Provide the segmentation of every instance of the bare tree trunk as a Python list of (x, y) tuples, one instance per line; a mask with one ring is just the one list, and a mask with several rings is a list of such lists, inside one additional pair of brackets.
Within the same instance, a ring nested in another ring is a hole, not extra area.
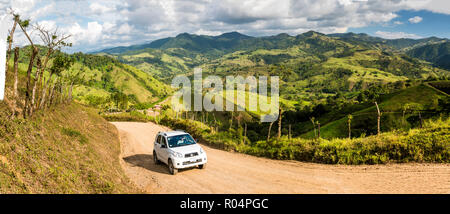
[(350, 140), (351, 138), (351, 124), (349, 120), (348, 127), (348, 134)]
[[(45, 108), (46, 96), (48, 88), (47, 90), (48, 84), (48, 83), (46, 84), (45, 82), (43, 88), (41, 96), (41, 98), (39, 106), (39, 108)], [(51, 79), (51, 76), (48, 78)]]
[(32, 51), (30, 60), (29, 65), (27, 71), (27, 75), (26, 92), (25, 105), (23, 115), (24, 113), (24, 118), (26, 118), (27, 114), (31, 114), (30, 108), (31, 96), (31, 74), (35, 58), (38, 53), (38, 49), (36, 47), (32, 46)]
[(318, 122), (318, 139), (320, 139), (320, 130), (321, 126), (320, 128), (320, 122)]
[(283, 110), (282, 112), (281, 106), (279, 110), (279, 114), (278, 129), (278, 134), (277, 138), (279, 139), (281, 138), (282, 122), (282, 116)]
[(18, 22), (18, 20), (15, 16), (14, 21), (14, 23), (9, 35), (8, 46), (7, 54), (6, 65), (6, 70), (4, 71), (8, 72), (9, 68), (9, 63), (11, 56), (12, 45), (14, 37), (15, 30)]
[(375, 103), (377, 110), (377, 134), (380, 135), (380, 127), (381, 113), (378, 105), (376, 101)]
[(247, 129), (247, 125), (248, 124), (244, 123), (244, 145), (246, 143)]
[(59, 97), (60, 95), (59, 99), (59, 103), (57, 104), (62, 104), (64, 99), (64, 90), (63, 90), (65, 87), (65, 83), (64, 86), (62, 82), (59, 87)]
[(19, 96), (18, 93), (18, 66), (19, 50), (20, 50), (17, 46), (14, 51), (15, 52), (14, 61), (14, 83), (13, 88), (14, 104), (15, 108), (17, 105), (17, 101)]
[(34, 84), (32, 91), (32, 95), (31, 102), (30, 111), (32, 112), (34, 111), (36, 107), (35, 105), (35, 101), (38, 83), (38, 76), (39, 78), (41, 71), (42, 73), (42, 66), (40, 58), (38, 56), (37, 61), (37, 69)]
[[(72, 101), (72, 94), (74, 82), (72, 81), (69, 88), (68, 95), (68, 100), (70, 104)], [(178, 117), (178, 111), (177, 113), (177, 119)]]
[(421, 115), (420, 110), (418, 111), (420, 122), (420, 128), (423, 128), (423, 121)]
[(58, 82), (58, 77), (56, 77), (55, 82), (52, 86), (49, 93), (49, 97), (48, 106), (50, 106), (53, 102), (54, 98), (53, 100), (54, 96), (54, 90), (56, 86), (56, 85)]
[(234, 111), (231, 111), (230, 125), (229, 129), (231, 129), (233, 124), (233, 117)]
[(311, 121), (313, 125), (314, 133), (314, 138), (316, 138), (317, 137), (316, 132), (316, 127), (314, 118), (310, 118)]
[(290, 141), (291, 139), (291, 135), (292, 137), (291, 132), (291, 124), (288, 125), (289, 129), (289, 132), (288, 137)]
[(51, 78), (51, 74), (48, 81), (47, 80), (47, 84), (45, 84), (44, 77), (45, 72), (50, 56), (53, 52), (53, 48), (49, 48), (43, 65), (41, 74), (39, 78), (39, 91), (41, 95), (40, 96), (39, 102), (37, 102), (37, 108), (41, 108), (44, 107), (45, 100), (45, 96), (47, 92), (47, 85), (48, 85)]
[(269, 142), (270, 138), (271, 129), (274, 122), (271, 122), (269, 126), (268, 134), (267, 138), (267, 142)]

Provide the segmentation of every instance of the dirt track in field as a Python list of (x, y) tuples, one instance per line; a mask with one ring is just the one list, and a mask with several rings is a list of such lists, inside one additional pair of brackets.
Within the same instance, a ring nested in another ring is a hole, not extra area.
[(280, 161), (227, 152), (203, 146), (208, 156), (208, 163), (206, 169), (195, 169), (180, 170), (178, 174), (174, 176), (169, 174), (166, 165), (155, 165), (152, 158), (153, 142), (158, 131), (166, 131), (170, 129), (151, 123), (121, 122), (114, 122), (120, 133), (122, 151), (121, 156), (121, 163), (126, 173), (134, 183), (148, 193), (446, 193), (450, 193), (450, 164), (398, 164), (353, 166), (317, 164), (294, 161)]

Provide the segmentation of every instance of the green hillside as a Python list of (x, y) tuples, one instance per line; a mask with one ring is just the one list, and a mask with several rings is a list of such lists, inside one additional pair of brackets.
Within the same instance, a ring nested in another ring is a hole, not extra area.
[[(415, 110), (421, 110), (422, 118), (429, 118), (436, 114), (436, 112), (443, 109), (442, 102), (448, 102), (448, 95), (443, 94), (431, 87), (426, 85), (421, 85), (413, 87), (390, 94), (384, 96), (380, 98), (381, 102), (379, 104), (380, 109), (383, 113), (381, 119), (381, 131), (389, 131), (397, 129), (408, 129), (412, 127), (418, 127), (420, 124), (420, 120), (418, 114)], [(375, 105), (371, 105), (370, 107), (351, 113), (353, 116), (351, 123), (352, 131), (352, 135), (356, 137), (363, 135), (369, 135), (376, 134), (377, 128), (377, 114)], [(343, 138), (348, 137), (348, 118), (346, 117), (324, 124), (321, 128), (321, 137), (328, 139), (335, 138)], [(301, 136), (307, 138), (314, 138), (314, 131), (311, 131)], [(403, 113), (405, 106), (411, 106), (405, 113), (404, 119), (403, 117)]]
[[(119, 163), (120, 145), (117, 129), (112, 125), (99, 116), (97, 109), (86, 107), (76, 103), (53, 106), (45, 110), (39, 110), (30, 118), (24, 119), (20, 116), (11, 118), (11, 110), (3, 100), (0, 104), (0, 193), (85, 193), (139, 193), (138, 188), (133, 185), (126, 176)], [(19, 69), (19, 103), (24, 96), (26, 71)], [(6, 77), (7, 95), (10, 96), (13, 83), (13, 73), (11, 68)]]
[[(388, 108), (384, 102), (393, 94), (405, 89), (414, 91), (422, 81), (437, 79), (448, 79), (450, 75), (448, 70), (436, 67), (428, 62), (407, 55), (404, 51), (444, 41), (434, 37), (419, 40), (409, 39), (388, 40), (361, 34), (338, 34), (328, 35), (311, 31), (295, 36), (286, 34), (264, 37), (249, 37), (235, 32), (216, 36), (206, 36), (187, 34), (181, 34), (175, 37), (158, 40), (147, 45), (133, 46), (128, 50), (123, 47), (113, 50), (106, 50), (99, 55), (107, 55), (152, 75), (163, 82), (170, 83), (173, 77), (180, 74), (192, 76), (194, 67), (202, 67), (205, 76), (215, 75), (225, 79), (226, 76), (280, 76), (280, 94), (282, 102), (286, 109), (284, 123), (292, 125), (293, 135), (298, 136), (313, 130), (310, 120), (313, 117), (320, 121), (323, 130), (322, 137), (347, 137), (347, 132), (341, 126), (347, 125), (344, 118), (349, 114), (355, 114), (354, 125), (355, 125), (354, 136), (375, 134), (376, 128), (372, 123), (373, 118), (363, 117), (357, 118), (356, 114), (363, 113), (368, 108), (373, 110), (374, 100), (382, 101), (382, 108)], [(387, 114), (382, 117), (385, 122), (382, 132), (395, 129), (416, 127), (418, 119), (413, 116), (406, 117), (412, 121), (399, 124), (396, 116)], [(268, 124), (257, 124), (256, 120), (247, 120), (252, 141), (263, 140), (268, 132)], [(225, 130), (232, 126), (229, 122), (238, 114), (216, 113), (215, 116), (220, 119), (220, 128)], [(438, 114), (435, 107), (429, 107), (424, 101), (419, 103), (423, 108), (425, 118)], [(246, 112), (255, 119), (261, 112)], [(281, 128), (283, 135), (288, 133), (286, 125)], [(400, 100), (399, 109), (403, 108), (404, 101)], [(331, 126), (334, 120), (340, 127)], [(436, 104), (439, 98), (431, 96)], [(411, 92), (410, 96), (413, 100), (416, 95)], [(393, 102), (402, 97), (393, 97)]]
[[(81, 80), (75, 82), (73, 89), (73, 95), (75, 99), (82, 103), (96, 107), (103, 108), (117, 108), (117, 97), (122, 97), (121, 101), (125, 102), (127, 108), (133, 106), (140, 106), (144, 107), (156, 102), (166, 97), (172, 93), (171, 87), (154, 78), (152, 74), (140, 70), (132, 66), (121, 63), (112, 57), (86, 54), (81, 53), (67, 54), (58, 52), (54, 55), (63, 55), (73, 61), (73, 65), (67, 70), (57, 76), (64, 77), (72, 75), (78, 76)], [(27, 68), (29, 46), (21, 49), (19, 61), (19, 69), (23, 71)], [(43, 47), (39, 47), (41, 57), (48, 51)], [(50, 60), (48, 67), (51, 67), (53, 60)], [(54, 74), (53, 79), (57, 78)], [(10, 66), (14, 63), (11, 61)]]
[[(433, 68), (427, 64), (403, 54), (378, 48), (370, 39), (365, 40), (345, 39), (347, 37), (329, 36), (315, 32), (309, 32), (295, 36), (284, 34), (267, 37), (249, 37), (236, 33), (225, 34), (217, 37), (182, 34), (176, 37), (156, 41), (159, 45), (149, 45), (144, 49), (136, 50), (136, 45), (127, 52), (108, 52), (114, 57), (124, 63), (132, 65), (148, 73), (167, 83), (175, 76), (179, 74), (191, 74), (194, 67), (202, 66), (205, 72), (223, 76), (233, 74), (254, 75), (277, 74), (277, 72), (286, 72), (283, 81), (302, 85), (306, 83), (317, 91), (324, 91), (351, 90), (355, 86), (363, 84), (392, 82), (412, 78), (424, 78), (448, 75), (448, 71)], [(413, 40), (414, 45), (434, 41), (436, 39), (420, 40)], [(334, 83), (322, 82), (331, 78), (339, 80)], [(297, 93), (290, 94), (298, 99)], [(294, 88), (295, 93), (300, 90)], [(281, 65), (284, 69), (280, 71)]]
[(384, 49), (392, 49), (401, 51), (405, 51), (411, 49), (415, 47), (419, 47), (424, 45), (443, 42), (444, 41), (448, 41), (448, 39), (442, 38), (432, 37), (420, 39), (401, 38), (399, 39), (385, 39), (383, 38), (370, 36), (364, 33), (357, 34), (349, 32), (351, 33), (345, 33), (329, 34), (329, 36), (339, 38), (346, 41), (353, 43), (357, 43), (368, 46)]
[(446, 69), (450, 69), (450, 42), (446, 42), (442, 43), (426, 45), (412, 49), (406, 53), (410, 56), (425, 60), (432, 63), (436, 66)]

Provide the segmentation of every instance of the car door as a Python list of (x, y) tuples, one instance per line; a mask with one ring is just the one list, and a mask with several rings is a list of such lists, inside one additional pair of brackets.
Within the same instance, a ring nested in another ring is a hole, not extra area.
[(161, 135), (157, 135), (154, 146), (154, 149), (157, 155), (160, 160), (162, 159), (161, 152)]
[(160, 145), (161, 156), (160, 156), (163, 162), (167, 163), (168, 161), (169, 156), (168, 145), (166, 138), (167, 137), (161, 136), (160, 141), (160, 143), (161, 147)]

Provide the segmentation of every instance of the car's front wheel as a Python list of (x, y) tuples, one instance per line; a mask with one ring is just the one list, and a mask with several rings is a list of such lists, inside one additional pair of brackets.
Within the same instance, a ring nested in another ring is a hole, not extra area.
[(158, 165), (160, 162), (155, 151), (153, 151), (153, 159), (155, 164)]
[(178, 171), (179, 170), (175, 168), (171, 159), (170, 161), (169, 159), (168, 166), (170, 174), (175, 175), (176, 175)]
[(199, 169), (205, 169), (206, 168), (206, 164), (201, 164), (203, 165), (198, 165)]

